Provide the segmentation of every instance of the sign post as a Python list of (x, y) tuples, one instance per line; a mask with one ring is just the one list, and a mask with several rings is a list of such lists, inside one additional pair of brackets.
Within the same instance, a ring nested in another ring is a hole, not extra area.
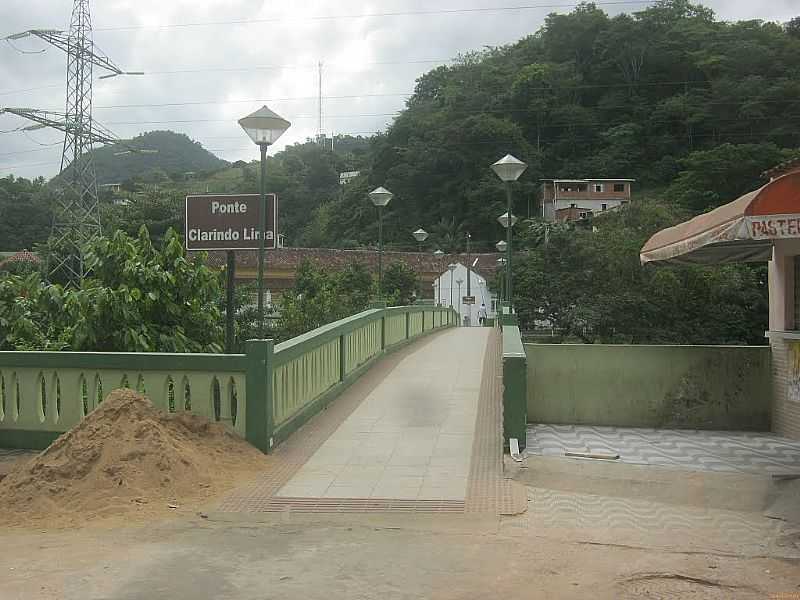
[(231, 250), (226, 252), (227, 263), (226, 274), (227, 278), (226, 287), (226, 327), (225, 352), (231, 355), (234, 351), (235, 331), (235, 313), (236, 309), (235, 302), (235, 252)]
[(275, 194), (266, 194), (266, 214), (262, 215), (260, 194), (248, 194), (244, 195), (198, 195), (186, 197), (185, 212), (185, 241), (187, 250), (226, 250), (227, 266), (226, 299), (226, 352), (232, 353), (234, 345), (235, 289), (235, 250), (246, 250), (275, 249), (277, 245), (277, 216), (278, 202)]

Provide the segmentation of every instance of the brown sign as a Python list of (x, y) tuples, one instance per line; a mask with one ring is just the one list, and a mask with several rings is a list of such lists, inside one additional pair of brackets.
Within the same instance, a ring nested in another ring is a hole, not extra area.
[(475, 296), (464, 296), (462, 299), (462, 304), (469, 305), (474, 305), (476, 301), (476, 300)]
[[(199, 195), (186, 197), (185, 237), (187, 250), (255, 250), (259, 248), (260, 242), (259, 226), (260, 220), (260, 197), (257, 193), (244, 195)], [(276, 194), (266, 194), (267, 211), (265, 245), (266, 249), (274, 249), (276, 245), (276, 236), (278, 200)]]

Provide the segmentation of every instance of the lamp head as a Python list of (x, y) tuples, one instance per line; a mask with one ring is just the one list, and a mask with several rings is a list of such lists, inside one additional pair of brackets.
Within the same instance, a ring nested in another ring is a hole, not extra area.
[(262, 145), (271, 145), (276, 142), (291, 125), (291, 123), (281, 117), (264, 105), (263, 107), (251, 114), (237, 121), (255, 144)]
[(502, 240), (501, 240), (496, 243), (496, 247), (499, 252), (505, 252), (507, 249), (508, 245), (506, 241)]
[(491, 167), (492, 169), (502, 181), (507, 182), (516, 181), (527, 168), (527, 164), (523, 162), (508, 153), (507, 155), (496, 162)]
[(507, 212), (497, 218), (499, 222), (504, 228), (508, 229), (509, 226), (513, 227), (519, 219), (512, 214), (510, 217), (508, 212)]
[(383, 207), (387, 206), (393, 197), (392, 193), (383, 187), (379, 187), (368, 194), (374, 206), (379, 207)]
[(412, 233), (413, 236), (417, 242), (421, 243), (425, 241), (430, 236), (424, 229), (420, 228)]

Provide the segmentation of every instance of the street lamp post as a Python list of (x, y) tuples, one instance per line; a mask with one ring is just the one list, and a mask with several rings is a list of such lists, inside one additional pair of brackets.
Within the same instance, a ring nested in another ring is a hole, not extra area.
[[(471, 235), (468, 231), (466, 234), (466, 242), (467, 262), (466, 269), (467, 273), (466, 288), (466, 296), (471, 298)], [(471, 327), (472, 304), (467, 304), (467, 309), (468, 313), (467, 324)]]
[(383, 208), (387, 206), (393, 197), (393, 194), (383, 187), (379, 187), (369, 193), (370, 199), (378, 211), (379, 231), (379, 264), (378, 293), (378, 300), (382, 301), (382, 280), (383, 244), (383, 227), (382, 223), (383, 217)]
[(503, 294), (503, 288), (506, 276), (505, 269), (506, 259), (501, 257), (496, 260), (500, 270), (498, 275), (503, 278), (498, 283), (498, 300), (502, 306)]
[(453, 307), (453, 274), (457, 267), (457, 265), (453, 263), (448, 265), (448, 269), (450, 272), (450, 304), (451, 310)]
[[(504, 270), (503, 277), (503, 285), (507, 280), (507, 274), (506, 270), (507, 264), (507, 259), (502, 257), (497, 260), (498, 265), (500, 265), (500, 268)], [(505, 254), (507, 250), (508, 245), (506, 241), (501, 240), (496, 243), (495, 247), (501, 254)], [(503, 291), (502, 287), (499, 291), (499, 294), (502, 300), (503, 295)]]
[(418, 247), (420, 252), (422, 252), (422, 244), (428, 239), (429, 235), (424, 229), (420, 228), (412, 233), (413, 236), (418, 243)]
[(455, 282), (458, 286), (458, 293), (459, 305), (458, 310), (459, 322), (459, 326), (461, 323), (461, 308), (462, 304), (461, 299), (461, 287), (464, 282), (463, 279), (459, 279)]
[(441, 257), (445, 254), (441, 249), (437, 249), (433, 254), (434, 254), (437, 271), (438, 295), (438, 305), (442, 307), (441, 288), (441, 279), (443, 274), (441, 268)]
[[(258, 314), (260, 335), (263, 340), (265, 336), (264, 291), (265, 244), (267, 221), (266, 186), (266, 157), (268, 147), (276, 142), (291, 125), (288, 121), (279, 116), (265, 105), (260, 109), (239, 120), (239, 124), (247, 134), (260, 148), (260, 214), (259, 233), (258, 280)], [(277, 232), (273, 232), (273, 236), (277, 236)]]
[(509, 154), (494, 163), (491, 167), (496, 174), (505, 184), (507, 200), (507, 212), (498, 219), (503, 226), (507, 229), (507, 257), (506, 302), (510, 304), (512, 301), (512, 229), (517, 220), (512, 211), (511, 183), (517, 180), (527, 168), (526, 164)]

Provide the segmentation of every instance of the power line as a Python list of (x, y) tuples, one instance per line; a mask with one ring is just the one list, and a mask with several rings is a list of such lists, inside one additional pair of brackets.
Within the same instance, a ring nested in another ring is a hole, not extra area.
[[(545, 9), (576, 8), (580, 3), (558, 3), (496, 7), (484, 7), (395, 11), (331, 15), (313, 15), (301, 17), (278, 17), (255, 19), (244, 19), (220, 21), (177, 23), (161, 25), (135, 25), (114, 27), (96, 28), (95, 31), (120, 31), (153, 30), (238, 25), (244, 25), (304, 21), (324, 21), (400, 17), (419, 17), (499, 13), (518, 12)], [(593, 2), (597, 6), (651, 5), (653, 0), (618, 0)]]
[[(561, 86), (546, 86), (530, 87), (525, 91), (567, 92), (575, 90), (592, 89), (626, 89), (646, 87), (673, 86), (682, 86), (693, 85), (686, 91), (714, 91), (708, 87), (708, 83), (694, 80), (643, 82), (634, 84), (626, 83), (580, 84)], [(92, 108), (103, 110), (129, 108), (179, 107), (185, 106), (204, 105), (239, 104), (270, 102), (303, 101), (318, 100), (318, 96), (292, 96), (288, 97), (261, 98), (236, 100), (211, 99), (207, 100), (188, 100), (172, 102), (105, 105), (96, 105)], [(388, 92), (386, 93), (376, 93), (329, 95), (322, 96), (324, 100), (337, 100), (348, 99), (401, 97), (410, 98), (414, 96), (414, 92)], [(507, 91), (507, 87), (499, 85), (477, 88), (477, 92)], [(784, 81), (791, 84), (793, 79), (789, 77), (776, 77), (772, 78), (762, 77), (761, 81)], [(781, 103), (783, 100), (758, 100), (762, 103)], [(704, 104), (720, 104), (721, 101), (707, 100)], [(6, 95), (14, 92), (1, 92), (0, 95)], [(626, 107), (630, 105), (626, 104), (615, 107)], [(60, 87), (58, 86), (43, 86), (47, 87)]]
[[(765, 140), (770, 137), (761, 132), (721, 132), (717, 133), (697, 133), (692, 136), (695, 139), (705, 139), (716, 138), (722, 141), (733, 139), (756, 139)], [(465, 146), (507, 144), (509, 141), (507, 137), (502, 138), (478, 140), (466, 142), (449, 142), (448, 145), (457, 146)], [(50, 166), (56, 166), (61, 163), (50, 161), (27, 163), (22, 163), (11, 165), (0, 165), (0, 171), (7, 171), (17, 168), (49, 165)], [(351, 132), (339, 134), (342, 135), (378, 134), (382, 132)], [(586, 137), (571, 137), (569, 141), (594, 141), (593, 139)], [(542, 140), (543, 143), (554, 143), (561, 138), (547, 138)], [(251, 150), (252, 146), (243, 146), (240, 150)], [(208, 151), (222, 151), (222, 148), (217, 149), (207, 148)], [(237, 148), (229, 148), (224, 151), (233, 151)], [(791, 133), (787, 131), (787, 136)]]

